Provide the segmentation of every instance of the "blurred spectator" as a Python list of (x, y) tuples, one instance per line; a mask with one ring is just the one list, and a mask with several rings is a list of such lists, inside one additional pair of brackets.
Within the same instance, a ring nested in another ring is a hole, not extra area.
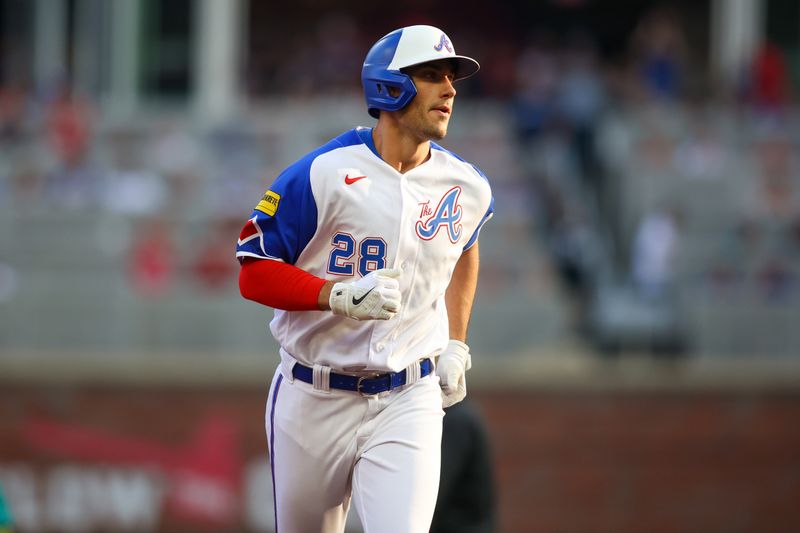
[(222, 219), (212, 222), (208, 231), (204, 232), (203, 240), (197, 247), (194, 255), (192, 267), (194, 278), (200, 287), (209, 291), (216, 291), (229, 288), (238, 275), (239, 267), (231, 251), (231, 242), (230, 235), (235, 234), (241, 222), (237, 219)]
[(767, 134), (756, 146), (757, 179), (756, 188), (747, 208), (750, 217), (768, 223), (777, 223), (785, 226), (791, 223), (800, 213), (800, 194), (795, 185), (800, 179), (800, 167), (793, 143), (786, 134), (779, 132), (774, 134)]
[(800, 170), (791, 141), (785, 135), (774, 135), (765, 139), (757, 145), (758, 183), (746, 212), (746, 223), (750, 224), (755, 238), (750, 244), (755, 246), (751, 252), (759, 261), (755, 275), (759, 287), (763, 295), (772, 300), (783, 299), (793, 287), (797, 274), (795, 264), (798, 251), (795, 236), (796, 226), (800, 220), (800, 191), (798, 185)]
[(634, 286), (641, 296), (652, 301), (662, 300), (668, 296), (675, 280), (676, 258), (679, 242), (679, 218), (677, 212), (672, 209), (657, 209), (645, 214), (638, 226), (635, 233), (631, 257), (631, 275)]
[(634, 30), (631, 41), (633, 65), (635, 79), (646, 99), (670, 101), (678, 98), (685, 81), (688, 55), (688, 48), (686, 39), (674, 9), (667, 5), (659, 5), (648, 12), (639, 22)]
[(782, 114), (789, 102), (792, 90), (789, 69), (783, 52), (778, 46), (771, 42), (765, 41), (756, 52), (749, 70), (749, 76), (745, 81), (745, 89), (748, 100), (757, 111), (766, 115)]
[(49, 143), (58, 159), (67, 167), (75, 167), (84, 162), (90, 146), (91, 134), (91, 119), (92, 109), (89, 103), (78, 97), (73, 93), (68, 84), (63, 84), (55, 98), (50, 104), (46, 112), (46, 126)]
[(77, 161), (73, 164), (65, 164), (52, 169), (46, 176), (46, 194), (49, 204), (58, 208), (79, 210), (98, 207), (104, 198), (104, 183), (106, 175), (95, 165), (86, 161)]
[(578, 332), (583, 332), (586, 325), (586, 315), (590, 298), (599, 274), (599, 256), (602, 252), (600, 239), (590, 226), (586, 209), (573, 198), (565, 198), (558, 190), (550, 189), (546, 201), (548, 212), (547, 244), (563, 286), (566, 288), (571, 308), (571, 317), (572, 327)]
[(681, 176), (694, 180), (714, 180), (722, 178), (730, 156), (730, 151), (718, 132), (708, 123), (708, 117), (704, 115), (699, 116), (691, 115), (690, 131), (683, 138), (676, 149), (673, 162), (675, 168)]
[(0, 86), (0, 142), (5, 143), (12, 143), (20, 140), (24, 129), (28, 104), (28, 97), (25, 91), (21, 87), (10, 84)]
[(714, 288), (730, 291), (745, 282), (756, 291), (758, 297), (774, 302), (783, 301), (793, 293), (800, 273), (797, 266), (800, 255), (800, 241), (797, 236), (800, 225), (800, 169), (792, 142), (782, 132), (771, 132), (764, 135), (754, 148), (756, 166), (752, 187), (745, 191), (744, 205), (739, 208), (740, 216), (729, 237), (722, 242), (709, 272)]
[(51, 202), (58, 207), (77, 209), (97, 206), (101, 201), (103, 194), (103, 176), (99, 169), (90, 161), (89, 155), (91, 144), (91, 120), (92, 108), (89, 103), (74, 95), (68, 84), (63, 84), (54, 100), (50, 104), (46, 111), (46, 128), (48, 145), (57, 160), (56, 166), (47, 175), (47, 193)]
[(108, 144), (110, 149), (113, 169), (109, 172), (104, 201), (105, 208), (113, 212), (133, 216), (141, 216), (156, 215), (166, 208), (170, 199), (167, 186), (163, 178), (151, 169), (157, 168), (158, 159), (151, 157), (142, 157), (141, 148), (143, 134), (133, 130), (119, 130), (110, 135)]
[(131, 248), (128, 269), (131, 282), (135, 290), (141, 295), (151, 297), (157, 297), (165, 295), (171, 288), (176, 268), (176, 251), (170, 233), (169, 226), (165, 220), (156, 217), (144, 220), (140, 223)]
[(562, 71), (558, 85), (557, 96), (559, 117), (567, 128), (570, 136), (573, 152), (579, 164), (580, 173), (585, 183), (593, 193), (598, 194), (601, 189), (600, 181), (601, 177), (596, 150), (595, 134), (598, 121), (606, 105), (605, 91), (597, 63), (597, 53), (592, 37), (583, 32), (574, 32), (569, 38), (567, 46), (562, 53)]
[(560, 73), (558, 68), (553, 35), (540, 29), (531, 36), (528, 46), (521, 52), (516, 65), (516, 91), (512, 99), (512, 114), (519, 140), (524, 143), (536, 139), (553, 120), (556, 92), (558, 86)]
[(668, 174), (674, 173), (673, 165), (675, 161), (677, 130), (676, 122), (679, 120), (675, 115), (674, 111), (667, 111), (662, 108), (647, 108), (637, 117), (640, 122), (640, 130), (638, 134), (638, 141), (631, 155), (633, 166), (640, 173), (654, 173), (658, 172)]

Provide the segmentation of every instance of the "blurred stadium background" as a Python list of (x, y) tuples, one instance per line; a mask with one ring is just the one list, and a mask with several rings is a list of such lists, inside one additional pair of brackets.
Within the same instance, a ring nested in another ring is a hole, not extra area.
[(800, 3), (793, 0), (620, 1), (578, 0), (367, 3), (344, 1), (170, 0), (0, 0), (0, 520), (16, 531), (272, 531), (272, 498), (261, 419), (277, 349), (266, 326), (272, 312), (238, 296), (234, 247), (240, 227), (273, 177), (294, 159), (352, 125), (371, 125), (360, 96), (359, 67), (370, 44), (394, 27), (427, 22), (445, 28), (461, 51), (482, 61), (481, 74), (462, 83), (447, 146), (474, 162), (491, 177), (497, 213), (481, 234), (483, 263), (470, 340), (476, 358), (469, 385), (491, 440), (499, 532), (800, 531), (800, 180), (798, 91), (800, 80)]

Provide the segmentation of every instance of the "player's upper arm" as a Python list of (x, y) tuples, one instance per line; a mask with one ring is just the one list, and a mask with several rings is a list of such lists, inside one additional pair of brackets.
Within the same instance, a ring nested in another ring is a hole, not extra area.
[(236, 255), (240, 261), (245, 257), (278, 259), (289, 264), (294, 264), (298, 257), (315, 233), (317, 225), (317, 208), (311, 187), (309, 176), (310, 161), (306, 158), (299, 161), (281, 173), (265, 193), (242, 230), (237, 245)]

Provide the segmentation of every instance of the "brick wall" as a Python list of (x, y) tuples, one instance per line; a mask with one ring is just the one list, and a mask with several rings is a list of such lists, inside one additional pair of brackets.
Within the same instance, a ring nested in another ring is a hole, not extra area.
[[(533, 391), (497, 392), (486, 390), (471, 393), (491, 437), (501, 532), (800, 532), (800, 394), (771, 392), (693, 392)], [(269, 519), (254, 519), (247, 502), (249, 470), (264, 462), (263, 409), (267, 387), (194, 387), (6, 386), (0, 392), (0, 480), (6, 493), (25, 489), (37, 505), (18, 508), (19, 525), (51, 530), (60, 513), (70, 513), (52, 496), (71, 471), (80, 482), (106, 483), (108, 470), (130, 485), (130, 471), (157, 472), (158, 488), (150, 497), (158, 504), (158, 516), (134, 518), (130, 508), (119, 516), (75, 516), (86, 530), (234, 530), (268, 528)], [(91, 502), (75, 500), (90, 511), (99, 513)], [(12, 474), (17, 476), (14, 487), (8, 482)], [(197, 485), (208, 489), (198, 494)]]
[(800, 531), (800, 396), (794, 394), (714, 392), (666, 393), (563, 392), (559, 393), (485, 393), (478, 396), (492, 439), (503, 532), (757, 532)]

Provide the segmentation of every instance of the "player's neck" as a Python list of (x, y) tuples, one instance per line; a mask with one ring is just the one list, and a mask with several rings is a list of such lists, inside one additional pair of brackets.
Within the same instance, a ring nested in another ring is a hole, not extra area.
[(373, 139), (377, 152), (385, 162), (401, 173), (405, 173), (427, 161), (430, 155), (430, 141), (417, 139), (404, 132), (392, 122), (380, 120), (372, 132)]

